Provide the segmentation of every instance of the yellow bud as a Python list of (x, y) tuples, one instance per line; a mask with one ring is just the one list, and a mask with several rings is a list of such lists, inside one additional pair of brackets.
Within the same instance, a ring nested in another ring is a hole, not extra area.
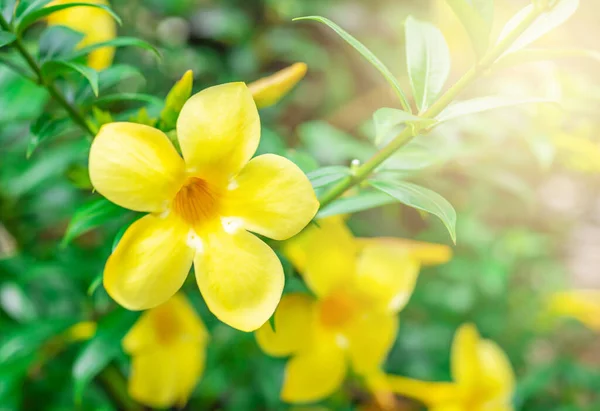
[(168, 94), (165, 101), (165, 105), (160, 114), (161, 128), (166, 131), (174, 129), (180, 112), (183, 106), (190, 96), (191, 96), (193, 83), (193, 74), (192, 70), (188, 70), (182, 77), (173, 87)]
[(91, 321), (83, 321), (76, 324), (71, 327), (65, 332), (64, 337), (66, 342), (71, 342), (84, 341), (89, 339), (94, 336), (97, 326), (95, 322)]
[(296, 63), (267, 77), (262, 78), (248, 85), (258, 108), (264, 108), (275, 104), (293, 88), (305, 75), (307, 71), (307, 67), (305, 63)]

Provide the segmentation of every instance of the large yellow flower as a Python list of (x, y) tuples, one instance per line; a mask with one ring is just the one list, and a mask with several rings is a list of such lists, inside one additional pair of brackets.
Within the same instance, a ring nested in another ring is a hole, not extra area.
[(600, 290), (571, 290), (554, 293), (550, 298), (548, 304), (549, 311), (553, 315), (563, 317), (570, 317), (579, 321), (592, 330), (596, 331), (600, 331)]
[(395, 339), (398, 326), (397, 314), (406, 304), (414, 288), (423, 254), (430, 264), (448, 260), (451, 251), (445, 246), (414, 243), (391, 239), (355, 239), (340, 219), (330, 219), (319, 222), (319, 227), (311, 227), (285, 245), (285, 251), (317, 298), (299, 293), (285, 295), (275, 314), (275, 332), (268, 322), (256, 332), (256, 338), (263, 351), (272, 356), (292, 356), (287, 365), (284, 384), (281, 395), (283, 400), (290, 402), (310, 402), (325, 398), (341, 386), (350, 364), (355, 372), (366, 377), (379, 369)]
[(129, 309), (140, 310), (154, 307), (166, 301), (181, 287), (193, 262), (199, 288), (210, 310), (225, 323), (244, 331), (253, 331), (269, 319), (280, 299), (284, 282), (283, 270), (275, 253), (262, 241), (246, 230), (277, 240), (284, 240), (296, 234), (312, 219), (318, 208), (318, 202), (307, 178), (297, 166), (283, 157), (267, 154), (252, 158), (260, 139), (260, 123), (257, 110), (251, 94), (244, 83), (230, 83), (209, 88), (191, 97), (184, 106), (177, 121), (177, 135), (183, 155), (183, 160), (164, 133), (148, 126), (129, 123), (113, 123), (103, 126), (92, 144), (89, 161), (90, 178), (95, 189), (114, 203), (133, 210), (150, 213), (130, 226), (107, 262), (104, 273), (104, 285), (109, 294), (120, 304)]
[(417, 399), (427, 405), (431, 411), (508, 411), (513, 410), (511, 398), (513, 394), (515, 383), (515, 378), (509, 359), (499, 346), (492, 341), (481, 338), (475, 326), (468, 323), (459, 328), (455, 335), (452, 347), (451, 358), (451, 369), (454, 382), (432, 382), (420, 381), (397, 376), (388, 376), (385, 382), (387, 388), (396, 393)]
[[(79, 43), (78, 47), (83, 47), (99, 43), (108, 41), (116, 37), (117, 31), (116, 23), (113, 17), (105, 11), (94, 7), (72, 7), (53, 13), (48, 16), (48, 24), (66, 26), (84, 34), (83, 40)], [(111, 65), (115, 51), (115, 47), (103, 47), (90, 53), (88, 57), (88, 66), (97, 70), (102, 70)], [(55, 0), (48, 5), (62, 4), (78, 2), (80, 0)], [(108, 5), (109, 3), (105, 0), (86, 0), (85, 2), (90, 3)]]
[(167, 302), (144, 313), (124, 338), (122, 342), (124, 350), (132, 356), (132, 367), (128, 383), (129, 395), (137, 401), (151, 407), (164, 408), (175, 406), (184, 407), (193, 389), (203, 373), (205, 365), (205, 351), (208, 340), (208, 334), (203, 323), (185, 297), (181, 294), (176, 294)]

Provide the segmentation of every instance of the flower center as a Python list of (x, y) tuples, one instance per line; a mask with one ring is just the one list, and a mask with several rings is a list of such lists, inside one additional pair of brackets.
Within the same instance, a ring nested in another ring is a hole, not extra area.
[(218, 194), (215, 189), (208, 184), (205, 180), (195, 177), (191, 177), (182, 187), (176, 195), (172, 205), (172, 210), (185, 221), (190, 225), (196, 227), (201, 223), (214, 218), (218, 216)]
[(338, 328), (343, 326), (348, 323), (357, 312), (357, 303), (352, 295), (344, 292), (339, 292), (331, 295), (322, 300), (321, 300), (319, 313), (322, 324), (327, 327), (334, 328)]
[(181, 331), (181, 326), (179, 322), (174, 316), (172, 311), (160, 305), (151, 312), (154, 327), (157, 339), (162, 345), (168, 345), (177, 339), (178, 335)]

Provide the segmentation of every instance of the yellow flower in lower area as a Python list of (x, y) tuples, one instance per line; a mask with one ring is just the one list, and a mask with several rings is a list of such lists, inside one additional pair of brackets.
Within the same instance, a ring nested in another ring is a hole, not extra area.
[[(73, 7), (58, 11), (49, 15), (47, 20), (49, 25), (59, 25), (68, 27), (81, 33), (85, 36), (79, 44), (78, 47), (83, 47), (112, 40), (117, 36), (117, 28), (116, 23), (113, 17), (105, 11), (98, 8), (81, 6), (83, 7)], [(102, 70), (110, 66), (112, 63), (115, 51), (115, 47), (103, 47), (91, 52), (88, 57), (88, 66), (97, 70)], [(48, 5), (64, 4), (78, 2), (78, 0), (55, 0)], [(109, 5), (106, 0), (85, 0), (86, 3)]]
[(256, 339), (263, 351), (272, 356), (292, 356), (287, 365), (281, 397), (286, 402), (311, 402), (325, 398), (338, 389), (344, 381), (349, 366), (358, 374), (367, 378), (381, 367), (396, 337), (398, 326), (398, 313), (406, 304), (414, 288), (423, 256), (429, 255), (425, 250), (430, 246), (433, 254), (443, 254), (445, 258), (431, 257), (430, 262), (442, 262), (449, 258), (449, 250), (444, 246), (409, 243), (405, 240), (383, 239), (355, 239), (340, 218), (322, 220), (285, 244), (284, 251), (297, 268), (316, 297), (298, 293), (285, 295), (275, 313), (275, 330), (268, 322), (256, 332)]
[(269, 76), (253, 82), (248, 85), (258, 108), (263, 108), (271, 106), (280, 101), (305, 75), (307, 71), (307, 67), (305, 63), (296, 63)]
[(94, 188), (112, 202), (132, 210), (150, 213), (131, 225), (108, 260), (104, 272), (103, 283), (111, 297), (127, 309), (138, 310), (152, 308), (166, 301), (180, 289), (193, 263), (199, 288), (210, 310), (222, 321), (243, 331), (254, 331), (268, 320), (280, 300), (284, 283), (283, 269), (274, 251), (249, 231), (277, 240), (284, 240), (298, 233), (314, 216), (318, 208), (318, 201), (306, 176), (294, 163), (280, 156), (267, 154), (252, 158), (260, 140), (260, 120), (251, 93), (244, 83), (230, 83), (206, 89), (192, 96), (183, 106), (176, 125), (178, 139), (183, 155), (183, 160), (164, 133), (152, 127), (131, 123), (111, 123), (103, 126), (92, 143), (89, 159), (90, 178)]
[(386, 385), (387, 390), (424, 402), (431, 411), (513, 411), (512, 400), (515, 384), (515, 378), (509, 359), (499, 346), (492, 341), (481, 338), (475, 326), (467, 323), (459, 328), (454, 338), (451, 354), (451, 369), (454, 382), (430, 382), (415, 380), (398, 376), (388, 376), (381, 383)]
[(596, 331), (600, 331), (600, 290), (572, 290), (554, 293), (549, 299), (548, 308), (552, 315), (563, 317), (570, 317), (579, 321), (592, 330)]
[(208, 334), (203, 323), (183, 294), (176, 294), (167, 302), (143, 313), (122, 341), (123, 348), (133, 359), (128, 384), (129, 395), (139, 402), (151, 407), (164, 408), (175, 406), (184, 407), (195, 386), (201, 377), (205, 367), (205, 356)]

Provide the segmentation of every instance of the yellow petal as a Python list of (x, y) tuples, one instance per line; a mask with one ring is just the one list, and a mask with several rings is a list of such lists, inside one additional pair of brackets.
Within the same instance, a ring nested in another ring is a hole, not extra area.
[(347, 367), (344, 352), (334, 344), (317, 344), (314, 349), (301, 352), (289, 360), (285, 370), (284, 381), (281, 394), (282, 401), (294, 403), (314, 402), (326, 398), (340, 388), (345, 378)]
[(415, 286), (419, 271), (419, 263), (404, 250), (391, 246), (386, 243), (372, 242), (363, 248), (359, 255), (357, 267), (357, 275), (355, 283), (356, 289), (368, 297), (381, 309), (390, 312), (399, 312), (407, 304)]
[(310, 226), (298, 236), (285, 243), (284, 252), (300, 272), (310, 289), (318, 296), (327, 296), (335, 289), (353, 280), (356, 268), (356, 245), (352, 234), (341, 219), (328, 219), (317, 222), (319, 224)]
[(158, 130), (148, 126), (131, 123), (111, 123), (103, 126), (92, 143), (89, 159), (89, 171), (92, 184), (97, 191), (111, 201), (123, 207), (138, 211), (149, 212), (162, 211), (174, 197), (181, 186), (184, 178), (184, 164), (165, 134)]
[(319, 204), (309, 180), (295, 164), (283, 157), (271, 154), (265, 154), (252, 159), (242, 170), (233, 183), (233, 188), (227, 194), (223, 215), (240, 219), (246, 229), (277, 240), (285, 240), (301, 231), (316, 214)]
[(430, 382), (417, 380), (399, 376), (393, 376), (391, 375), (387, 377), (387, 385), (392, 392), (411, 398), (416, 399), (432, 407), (446, 405), (459, 402), (462, 398), (461, 389), (457, 384), (445, 382)]
[(464, 324), (457, 330), (452, 344), (451, 355), (451, 368), (453, 379), (459, 384), (463, 386), (468, 390), (475, 386), (480, 382), (481, 372), (481, 366), (478, 352), (480, 341), (480, 337), (476, 327), (472, 324)]
[[(48, 21), (49, 25), (59, 25), (66, 26), (83, 34), (85, 38), (78, 44), (78, 48), (108, 41), (116, 37), (117, 33), (117, 24), (112, 16), (105, 11), (97, 8), (87, 7), (73, 7), (53, 13), (48, 16)], [(115, 51), (115, 47), (105, 47), (92, 51), (88, 57), (88, 66), (97, 70), (102, 70), (111, 65)], [(75, 2), (79, 0), (61, 0), (52, 2), (48, 5), (65, 4)], [(109, 5), (108, 1), (102, 0), (90, 0), (86, 3)]]
[(188, 166), (202, 178), (221, 178), (235, 174), (247, 163), (256, 151), (260, 137), (260, 123), (257, 109), (250, 92), (244, 83), (229, 83), (208, 88), (192, 96), (184, 105), (177, 121), (177, 133), (182, 152)]
[(279, 71), (272, 75), (258, 80), (249, 84), (248, 86), (250, 90), (258, 108), (264, 108), (275, 104), (285, 96), (306, 74), (307, 68), (306, 63), (296, 63), (284, 69)]
[(380, 238), (363, 238), (357, 239), (361, 247), (365, 247), (368, 245), (375, 243), (383, 246), (387, 246), (398, 251), (401, 250), (409, 255), (425, 266), (442, 264), (448, 262), (452, 256), (452, 249), (446, 245), (422, 242), (405, 239), (386, 237)]
[(592, 290), (574, 290), (554, 293), (550, 298), (548, 306), (551, 314), (559, 316), (571, 317), (579, 321), (589, 328), (596, 331), (600, 331), (600, 291)]
[(510, 402), (515, 386), (515, 377), (508, 357), (498, 345), (492, 341), (488, 340), (482, 340), (479, 345), (478, 350), (478, 354), (481, 367), (481, 384), (484, 386), (490, 400), (493, 401), (503, 400), (507, 406)]
[(131, 373), (129, 379), (128, 390), (131, 397), (137, 401), (151, 407), (166, 408), (174, 406), (181, 407), (185, 404), (203, 372), (205, 364), (205, 346), (200, 343), (179, 343), (165, 347), (160, 347), (133, 356)]
[(122, 343), (125, 351), (132, 354), (154, 349), (158, 346), (180, 343), (205, 343), (208, 339), (208, 334), (203, 323), (189, 302), (182, 293), (177, 293), (166, 302), (152, 309), (145, 311), (123, 339)]
[(284, 276), (281, 264), (273, 250), (257, 237), (242, 229), (232, 234), (222, 231), (216, 231), (203, 238), (204, 251), (198, 253), (194, 261), (197, 282), (200, 290), (209, 308), (220, 320), (233, 327), (245, 331), (254, 331), (264, 324), (271, 316), (280, 300), (284, 283)]
[(272, 328), (270, 322), (266, 322), (263, 326), (256, 331), (255, 336), (258, 344), (265, 353), (274, 356), (285, 356), (293, 353), (309, 345), (312, 335), (312, 327), (314, 315), (313, 299), (307, 295), (298, 293), (284, 295), (275, 312), (275, 332)]
[(351, 324), (346, 333), (349, 340), (349, 351), (350, 357), (354, 371), (359, 374), (366, 375), (376, 371), (382, 366), (389, 352), (395, 341), (398, 329), (398, 320), (396, 316), (390, 315), (364, 315), (356, 321)]
[(191, 267), (195, 250), (187, 245), (186, 241), (189, 229), (176, 218), (171, 215), (167, 217), (157, 217), (153, 215), (147, 215), (134, 223), (128, 228), (113, 253), (108, 259), (104, 272), (104, 286), (111, 297), (121, 305), (132, 310), (140, 310), (155, 307), (165, 302), (177, 292), (182, 285)]

